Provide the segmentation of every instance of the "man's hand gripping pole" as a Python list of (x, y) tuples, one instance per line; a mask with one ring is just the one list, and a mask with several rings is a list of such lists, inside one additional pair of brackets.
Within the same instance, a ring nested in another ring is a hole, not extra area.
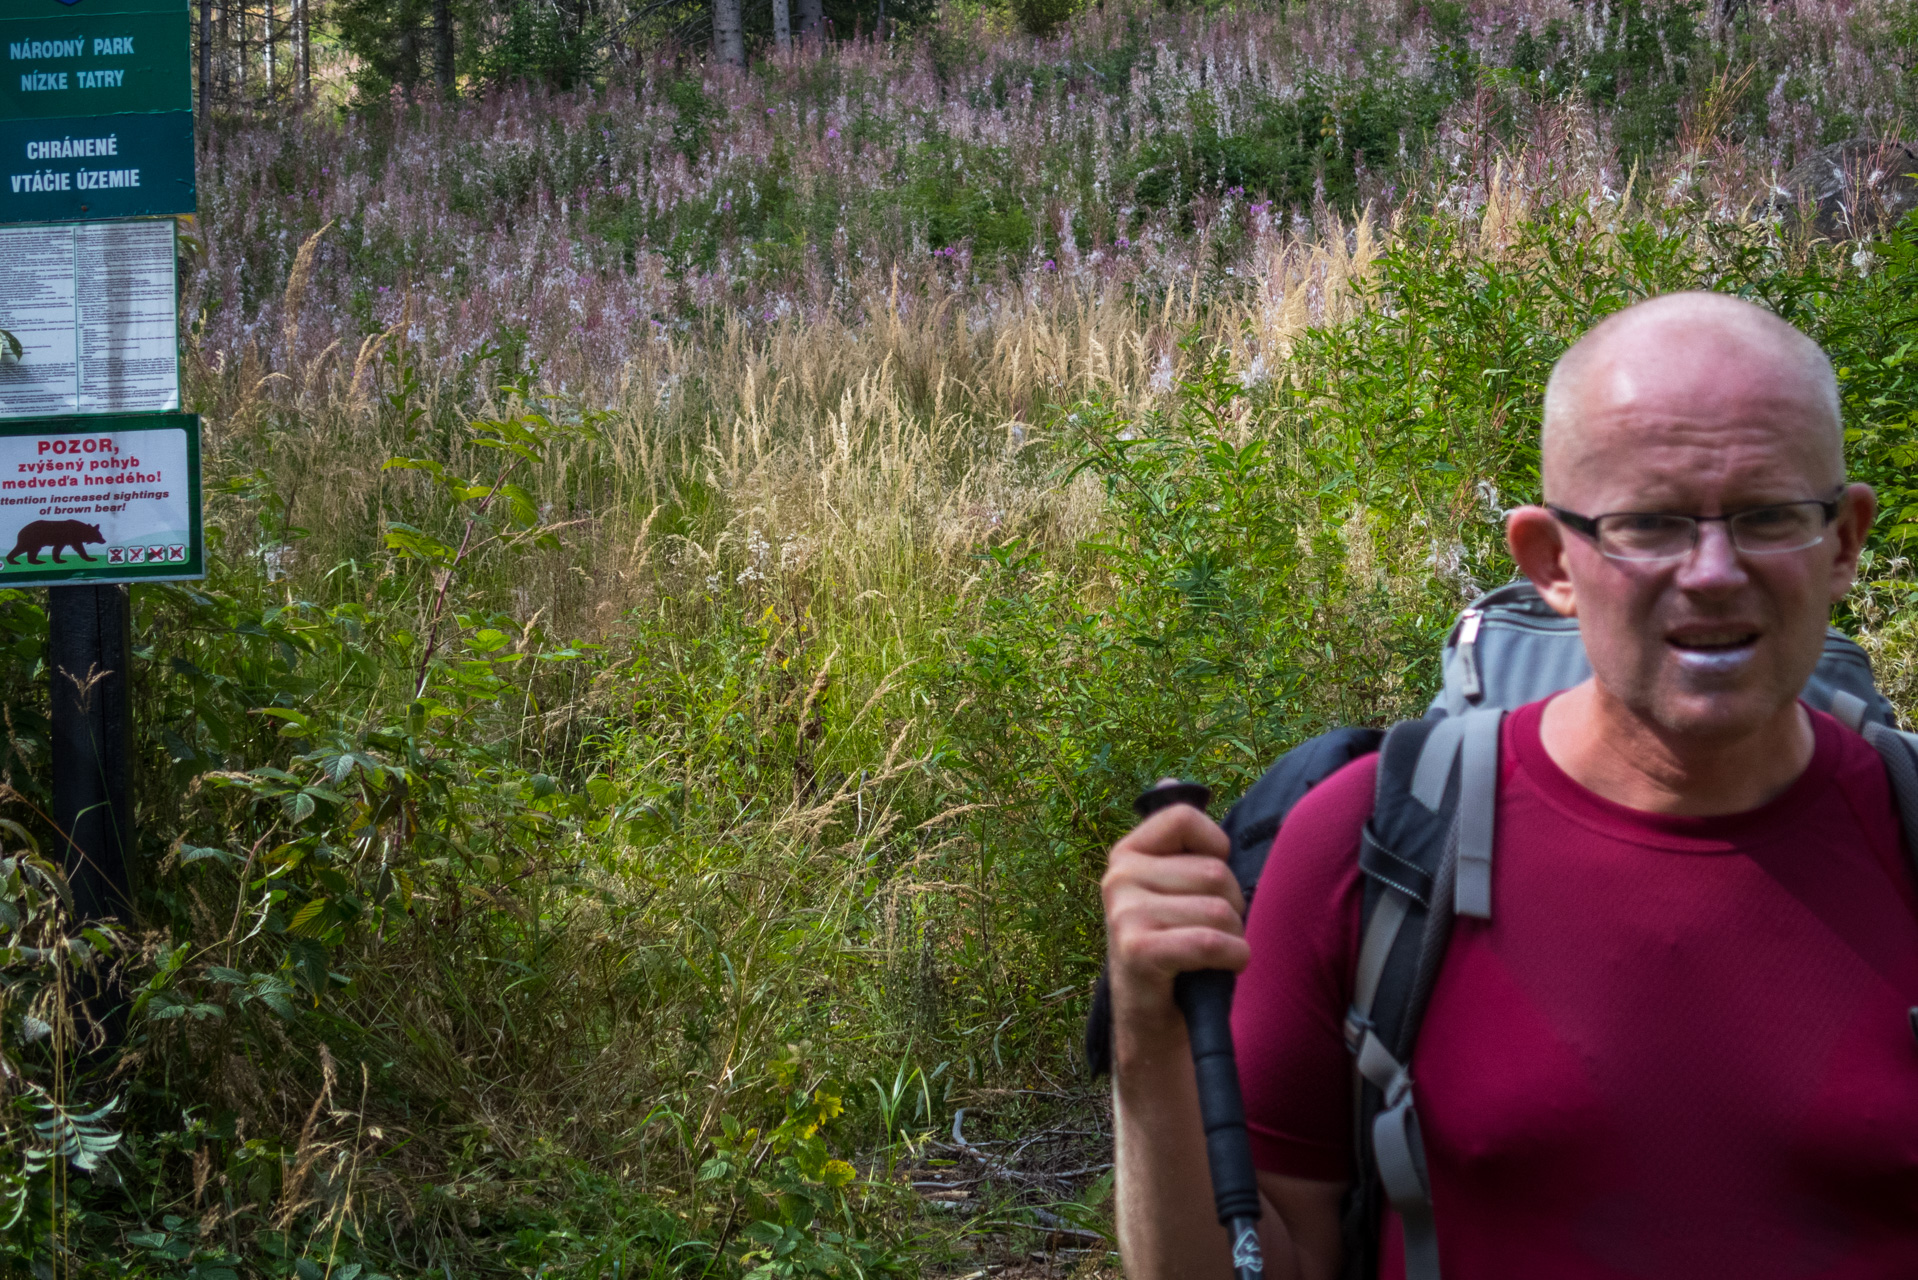
[[(1230, 1024), (1230, 1010), (1236, 976), (1224, 969), (1183, 972), (1174, 979), (1174, 996), (1187, 1024), (1218, 1220), (1229, 1232), (1236, 1280), (1262, 1280), (1263, 1260), (1258, 1231), (1260, 1197), (1250, 1151)], [(1211, 798), (1207, 786), (1167, 778), (1135, 799), (1133, 809), (1140, 820), (1174, 804), (1190, 804), (1204, 813)]]

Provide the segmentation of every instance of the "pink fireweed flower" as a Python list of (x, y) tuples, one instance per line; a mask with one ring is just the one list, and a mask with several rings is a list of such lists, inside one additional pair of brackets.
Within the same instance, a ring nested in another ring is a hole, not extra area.
[[(356, 115), (228, 118), (209, 126), (221, 162), (203, 175), (203, 252), (182, 274), (184, 308), (207, 317), (201, 340), (210, 361), (225, 369), (255, 346), (275, 368), (290, 359), (277, 311), (296, 248), (317, 226), (286, 228), (278, 261), (266, 279), (247, 247), (306, 217), (338, 220), (308, 281), (298, 340), (304, 352), (359, 349), (367, 289), (380, 328), (397, 319), (389, 279), (410, 278), (410, 327), (423, 341), (409, 353), (437, 369), (513, 327), (550, 377), (591, 398), (615, 399), (626, 360), (668, 340), (699, 345), (689, 321), (637, 320), (707, 307), (855, 325), (868, 287), (889, 293), (893, 262), (924, 228), (894, 222), (894, 201), (873, 198), (893, 183), (932, 119), (958, 139), (1007, 157), (1014, 196), (1030, 208), (1091, 198), (1142, 236), (1114, 235), (1094, 253), (1038, 260), (1034, 271), (1158, 286), (1190, 269), (1195, 246), (1175, 213), (1137, 209), (1124, 165), (1131, 145), (1190, 128), (1154, 115), (1203, 86), (1223, 111), (1256, 114), (1269, 79), (1351, 75), (1339, 51), (1387, 5), (1369, 0), (1310, 35), (1264, 11), (1204, 31), (1163, 29), (1157, 55), (1134, 68), (1127, 85), (1087, 82), (1065, 98), (1015, 91), (1003, 106), (973, 93), (996, 69), (1026, 64), (1029, 39), (986, 37), (962, 95), (866, 46), (837, 52), (849, 73), (828, 101), (795, 97), (761, 110), (780, 130), (717, 132), (696, 156), (683, 154), (677, 110), (650, 79), (629, 96), (511, 88), (391, 122), (391, 146), (372, 144), (386, 129)], [(1684, 191), (1728, 209), (1781, 160), (1806, 152), (1838, 111), (1873, 119), (1903, 72), (1874, 64), (1827, 0), (1800, 10), (1804, 33), (1774, 68), (1830, 85), (1815, 96), (1775, 87), (1765, 98), (1766, 142), (1737, 144), (1721, 166), (1693, 167)], [(793, 189), (831, 198), (838, 220), (790, 264), (762, 257), (730, 227), (731, 199), (713, 194), (764, 163), (787, 118), (827, 146), (791, 157)], [(1433, 136), (1431, 190), (1389, 184), (1400, 166), (1377, 175), (1381, 212), (1421, 199), (1458, 214), (1483, 206), (1485, 181), (1466, 161), (1491, 144), (1470, 95), (1446, 111)], [(1252, 233), (1226, 265), (1245, 278), (1292, 237), (1313, 237), (1312, 221), (1235, 185), (1198, 198), (1195, 214), (1209, 225), (1241, 224)], [(1624, 181), (1609, 154), (1611, 111), (1554, 106), (1528, 127), (1571, 129), (1575, 190), (1595, 202), (1612, 201)], [(588, 119), (606, 123), (598, 164), (570, 194), (494, 180), (540, 155), (549, 129), (589, 136)], [(999, 323), (1000, 278), (970, 279), (968, 244), (929, 249), (937, 291), (962, 297), (982, 328)], [(291, 220), (273, 173), (291, 138), (304, 162), (330, 156), (308, 174), (310, 211)], [(718, 257), (711, 267), (691, 271), (671, 246), (684, 222), (710, 222)], [(787, 87), (722, 77), (703, 86), (740, 123), (750, 102)], [(859, 157), (838, 157), (827, 115), (877, 122)], [(1054, 184), (1052, 163), (1087, 149), (1097, 174), (1090, 194)], [(1513, 181), (1544, 184), (1547, 161), (1534, 139)], [(472, 179), (458, 210), (441, 197), (454, 166)], [(1400, 50), (1414, 76), (1430, 54), (1422, 34)], [(1566, 35), (1576, 57), (1601, 37), (1583, 27)], [(789, 288), (809, 301), (775, 307), (770, 291)], [(1556, 3), (1528, 0), (1517, 11), (1529, 22)], [(966, 152), (946, 157), (954, 181), (967, 173)], [(1496, 64), (1507, 37), (1482, 35)], [(273, 381), (271, 395), (294, 394), (301, 382)]]

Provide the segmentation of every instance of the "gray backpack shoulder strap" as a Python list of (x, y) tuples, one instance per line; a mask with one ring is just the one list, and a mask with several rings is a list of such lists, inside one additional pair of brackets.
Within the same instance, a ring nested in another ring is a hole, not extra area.
[[(1505, 712), (1495, 707), (1437, 721), (1412, 722), (1389, 733), (1381, 753), (1375, 807), (1360, 848), (1367, 906), (1345, 1035), (1355, 1060), (1360, 1180), (1376, 1174), (1378, 1187), (1400, 1216), (1404, 1234), (1407, 1280), (1441, 1280), (1429, 1179), (1409, 1063), (1456, 915), (1490, 919), (1500, 724)], [(1376, 1230), (1375, 1214), (1355, 1214), (1352, 1235)]]
[(1862, 719), (1862, 713), (1854, 713), (1860, 715), (1861, 725), (1856, 725), (1866, 740), (1878, 753), (1885, 766), (1887, 776), (1899, 814), (1907, 857), (1912, 860), (1914, 876), (1918, 876), (1918, 735), (1901, 731), (1877, 721)]
[(1456, 761), (1461, 771), (1455, 818), (1458, 828), (1458, 864), (1454, 898), (1455, 913), (1487, 920), (1491, 919), (1491, 869), (1498, 773), (1498, 739), (1504, 711), (1497, 705), (1447, 718), (1432, 731), (1421, 752), (1412, 783), (1412, 796), (1437, 814)]

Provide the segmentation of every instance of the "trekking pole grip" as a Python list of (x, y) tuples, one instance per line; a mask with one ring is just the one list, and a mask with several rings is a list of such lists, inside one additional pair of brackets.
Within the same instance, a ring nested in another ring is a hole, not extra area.
[[(1174, 980), (1174, 998), (1186, 1020), (1218, 1221), (1229, 1231), (1236, 1280), (1261, 1280), (1263, 1264), (1257, 1226), (1262, 1209), (1250, 1150), (1230, 1023), (1235, 974), (1221, 969), (1180, 973)], [(1134, 800), (1134, 812), (1142, 819), (1170, 805), (1185, 803), (1205, 811), (1211, 797), (1208, 787), (1167, 778)]]

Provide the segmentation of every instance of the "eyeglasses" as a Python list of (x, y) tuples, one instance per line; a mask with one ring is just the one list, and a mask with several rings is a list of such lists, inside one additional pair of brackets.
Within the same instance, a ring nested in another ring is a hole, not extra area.
[(1724, 521), (1732, 546), (1747, 555), (1777, 554), (1806, 549), (1823, 542), (1825, 529), (1835, 518), (1843, 498), (1842, 486), (1830, 500), (1804, 500), (1749, 508), (1719, 516), (1699, 516), (1654, 512), (1620, 512), (1588, 517), (1548, 504), (1546, 508), (1560, 523), (1593, 540), (1601, 554), (1616, 560), (1643, 562), (1675, 560), (1689, 555), (1697, 545), (1701, 523)]

